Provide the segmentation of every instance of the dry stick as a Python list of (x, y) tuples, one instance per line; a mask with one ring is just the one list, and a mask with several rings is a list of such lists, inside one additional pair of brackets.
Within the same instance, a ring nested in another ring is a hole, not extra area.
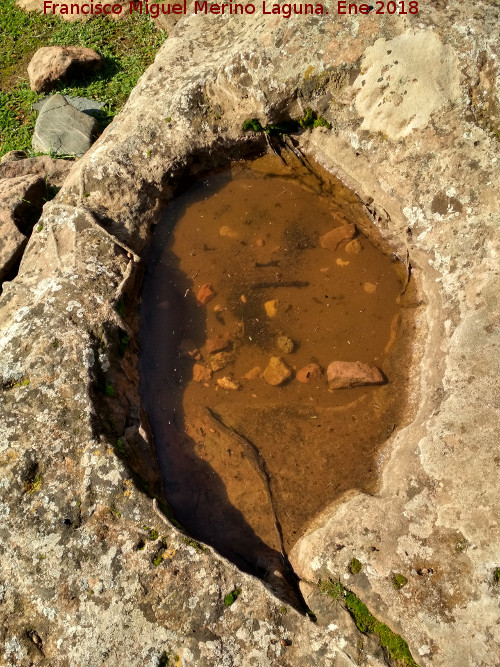
[(266, 462), (257, 446), (247, 438), (232, 427), (225, 424), (220, 416), (207, 406), (205, 412), (227, 435), (237, 440), (243, 446), (266, 488), (274, 518), (274, 523), (280, 546), (281, 556), (286, 564), (288, 561), (285, 550), (282, 529), (281, 525), (279, 521), (276, 507), (271, 486), (271, 476), (267, 468)]

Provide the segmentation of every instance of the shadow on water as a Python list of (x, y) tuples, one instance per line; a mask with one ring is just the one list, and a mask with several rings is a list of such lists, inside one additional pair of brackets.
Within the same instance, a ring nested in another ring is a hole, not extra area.
[[(176, 519), (196, 538), (211, 546), (245, 572), (260, 577), (279, 598), (304, 611), (305, 605), (297, 585), (295, 576), (285, 554), (265, 543), (248, 523), (242, 513), (229, 500), (224, 482), (212, 467), (197, 455), (195, 442), (186, 433), (186, 418), (183, 407), (184, 386), (192, 379), (191, 362), (179, 357), (178, 349), (188, 323), (190, 331), (196, 332), (191, 338), (197, 347), (201, 347), (206, 338), (205, 311), (197, 307), (191, 278), (179, 271), (179, 260), (170, 252), (166, 260), (165, 250), (176, 221), (183, 215), (186, 205), (179, 199), (171, 204), (158, 225), (146, 268), (141, 305), (140, 361), (141, 371), (141, 397), (154, 435), (158, 462), (169, 505), (173, 509)], [(248, 480), (265, 506), (267, 493), (251, 468), (247, 472)], [(205, 198), (205, 185), (202, 181), (190, 189), (190, 203)], [(207, 419), (197, 427), (203, 435), (213, 431), (213, 424)], [(220, 187), (231, 179), (226, 172), (215, 176)], [(213, 176), (210, 187), (213, 193)]]
[[(198, 181), (166, 207), (156, 228), (143, 283), (140, 338), (141, 401), (148, 414), (167, 499), (177, 519), (196, 538), (208, 544), (244, 571), (262, 578), (278, 596), (304, 611), (305, 607), (286, 554), (323, 509), (351, 489), (374, 492), (380, 475), (380, 448), (401, 421), (405, 399), (405, 385), (412, 317), (406, 270), (371, 229), (358, 198), (337, 181), (324, 182), (267, 156)], [(328, 364), (337, 361), (376, 365), (387, 380), (376, 386), (330, 387), (324, 374)], [(270, 381), (265, 371), (277, 356), (289, 366), (291, 381)], [(356, 235), (354, 241), (330, 248), (321, 241), (333, 228)], [(207, 306), (199, 306), (196, 297), (199, 288), (212, 281), (216, 296)], [(318, 369), (314, 381), (300, 380), (300, 372), (312, 365)]]

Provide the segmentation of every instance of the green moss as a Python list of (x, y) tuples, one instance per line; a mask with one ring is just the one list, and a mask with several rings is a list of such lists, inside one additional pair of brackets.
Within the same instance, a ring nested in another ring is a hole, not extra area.
[(243, 129), (244, 131), (248, 131), (252, 130), (255, 132), (260, 132), (264, 130), (259, 120), (255, 118), (251, 118), (253, 119), (249, 119), (243, 123)]
[(25, 492), (28, 494), (32, 494), (40, 490), (42, 483), (42, 479), (40, 474), (37, 474), (25, 482)]
[(199, 553), (203, 553), (207, 550), (206, 547), (205, 547), (195, 540), (191, 538), (187, 537), (184, 537), (183, 540), (186, 544), (195, 548)]
[(130, 338), (125, 332), (121, 331), (120, 332), (119, 337), (119, 341), (118, 352), (119, 356), (123, 358), (125, 354), (127, 348), (130, 342)]
[(353, 558), (350, 562), (348, 567), (351, 574), (356, 575), (360, 572), (362, 568), (362, 564), (357, 558)]
[(285, 606), (281, 606), (279, 610), (282, 615), (286, 615), (287, 613), (287, 608)]
[(236, 600), (241, 593), (241, 589), (235, 589), (224, 597), (224, 605), (228, 607), (232, 605)]
[(126, 452), (125, 449), (122, 439), (118, 439), (116, 442), (115, 446), (115, 450), (117, 454), (121, 456), (125, 456)]
[(109, 397), (114, 397), (116, 392), (115, 391), (113, 387), (108, 383), (106, 383), (104, 390), (105, 395)]
[(497, 582), (495, 583), (500, 583), (500, 568), (498, 567), (494, 569), (494, 580)]
[(109, 509), (112, 515), (116, 518), (121, 518), (121, 514), (119, 510), (118, 510), (113, 506), (112, 505)]
[(396, 590), (399, 590), (405, 586), (408, 582), (407, 578), (403, 575), (399, 573), (397, 573), (393, 576), (392, 581), (393, 585)]
[(162, 554), (158, 554), (157, 556), (152, 559), (152, 561), (155, 566), (159, 566), (163, 561), (163, 557)]
[(154, 541), (158, 539), (159, 535), (158, 531), (154, 528), (149, 531), (148, 539), (151, 541)]
[(41, 223), (37, 225), (36, 230), (38, 233), (42, 231), (43, 229), (43, 223)]
[(331, 129), (331, 125), (323, 117), (319, 117), (312, 109), (308, 108), (303, 117), (284, 120), (277, 123), (272, 123), (263, 127), (258, 119), (255, 118), (249, 119), (243, 123), (243, 131), (263, 132), (273, 136), (281, 136), (296, 133), (301, 129), (309, 129), (322, 126)]
[(124, 299), (120, 299), (115, 305), (115, 309), (120, 316), (124, 319), (126, 318), (126, 312), (125, 301)]
[(323, 117), (318, 117), (314, 120), (313, 125), (313, 127), (326, 127), (327, 129), (331, 129), (331, 124)]
[(395, 633), (385, 624), (379, 621), (371, 613), (363, 602), (351, 591), (345, 587), (338, 581), (327, 580), (320, 582), (319, 587), (321, 592), (330, 596), (335, 600), (341, 602), (351, 615), (358, 629), (365, 634), (374, 634), (378, 636), (382, 646), (392, 660), (406, 667), (418, 667), (412, 656), (407, 643), (403, 638)]

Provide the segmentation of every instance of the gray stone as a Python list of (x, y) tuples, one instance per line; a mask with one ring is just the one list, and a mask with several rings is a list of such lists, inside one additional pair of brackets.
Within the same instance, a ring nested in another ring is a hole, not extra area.
[(62, 95), (54, 95), (44, 104), (36, 122), (32, 145), (34, 151), (62, 155), (75, 155), (80, 157), (89, 149), (96, 137), (98, 125), (95, 119), (79, 111), (67, 103)]
[[(83, 113), (88, 115), (95, 116), (101, 109), (105, 107), (105, 103), (88, 98), (63, 95), (64, 99), (72, 106)], [(44, 105), (52, 96), (45, 96), (31, 106), (35, 110), (40, 111)]]

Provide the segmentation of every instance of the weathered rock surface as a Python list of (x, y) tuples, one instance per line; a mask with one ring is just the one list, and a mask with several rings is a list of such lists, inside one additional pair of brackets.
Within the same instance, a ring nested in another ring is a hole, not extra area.
[(79, 111), (71, 105), (67, 103), (63, 96), (58, 94), (53, 96), (43, 105), (36, 122), (32, 143), (33, 151), (52, 153), (56, 155), (74, 155), (80, 157), (89, 149), (97, 136), (98, 124), (94, 118)]
[(61, 187), (67, 175), (75, 163), (70, 160), (56, 159), (46, 155), (31, 158), (21, 159), (13, 161), (9, 160), (0, 164), (0, 179), (9, 178), (14, 178), (29, 175), (36, 175), (44, 179), (49, 186)]
[[(46, 194), (45, 180), (37, 176), (29, 175), (15, 178), (0, 178), (0, 283), (4, 280), (21, 256), (25, 247), (34, 222), (40, 215)], [(6, 166), (13, 163), (7, 162)]]
[(87, 76), (97, 71), (102, 65), (102, 58), (97, 52), (89, 48), (72, 46), (48, 46), (37, 49), (28, 66), (28, 72), (31, 90), (38, 92), (46, 92), (52, 90), (59, 81), (77, 77)]
[(361, 362), (334, 361), (329, 364), (327, 368), (327, 378), (330, 389), (346, 389), (365, 385), (380, 384), (384, 382), (384, 377), (378, 368), (374, 365)]
[[(134, 91), (124, 111), (72, 171), (56, 201), (45, 206), (42, 232), (31, 237), (16, 281), (5, 284), (0, 301), (0, 392), (1, 654), (6, 665), (155, 665), (179, 655), (184, 665), (384, 665), (385, 657), (370, 636), (361, 638), (346, 611), (318, 593), (318, 578), (339, 578), (365, 602), (372, 613), (404, 637), (420, 667), (493, 666), (498, 663), (498, 586), (493, 575), (500, 551), (496, 517), (499, 500), (497, 422), (498, 406), (498, 140), (495, 136), (499, 10), (493, 2), (421, 2), (419, 15), (292, 17), (183, 17)], [(408, 379), (411, 410), (380, 455), (384, 465), (380, 488), (371, 495), (353, 493), (317, 518), (289, 555), (318, 623), (311, 623), (280, 600), (261, 582), (242, 573), (211, 551), (198, 550), (176, 529), (164, 523), (119, 457), (123, 455), (151, 492), (162, 495), (146, 421), (137, 398), (136, 325), (132, 306), (153, 221), (185, 173), (217, 166), (249, 149), (267, 147), (259, 136), (241, 133), (242, 121), (257, 116), (263, 124), (298, 115), (308, 105), (333, 123), (333, 131), (317, 129), (298, 138), (300, 149), (356, 189), (372, 219), (403, 258), (408, 253), (419, 288), (417, 340)], [(123, 359), (115, 353), (120, 330), (128, 329), (132, 340)], [(224, 605), (223, 597), (237, 587), (243, 591), (231, 608)], [(156, 529), (167, 544), (149, 540), (143, 525)], [(347, 570), (353, 556), (364, 565), (357, 576)], [(397, 572), (409, 581), (400, 591), (391, 582)], [(127, 297), (124, 320), (114, 306)], [(112, 398), (101, 389), (108, 384), (118, 389)]]
[(4, 164), (8, 162), (16, 161), (21, 160), (27, 158), (27, 152), (23, 151), (12, 150), (4, 154), (0, 160), (0, 165)]

